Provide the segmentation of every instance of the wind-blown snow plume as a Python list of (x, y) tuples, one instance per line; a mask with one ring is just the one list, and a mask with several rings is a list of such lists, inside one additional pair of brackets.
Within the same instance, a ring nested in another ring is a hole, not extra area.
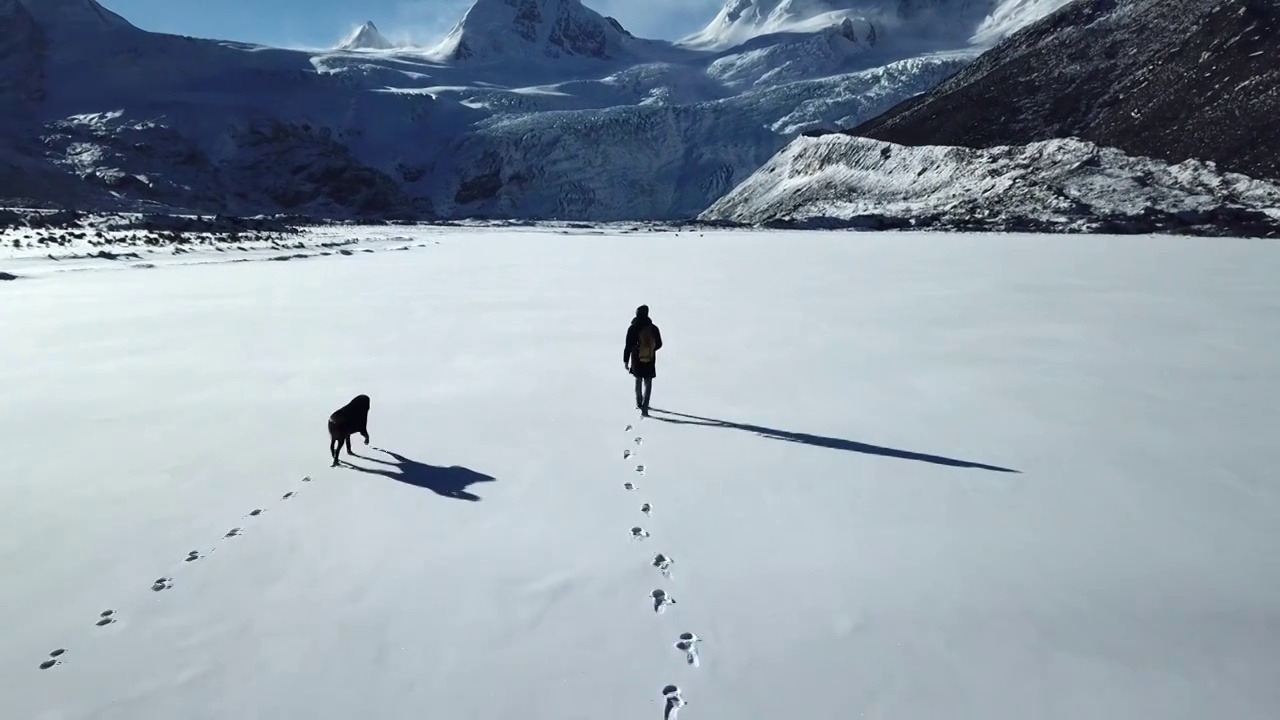
[(1068, 4), (1072, 0), (1003, 0), (983, 22), (977, 29), (972, 39), (976, 44), (984, 46), (994, 45), (1012, 33), (1036, 22)]

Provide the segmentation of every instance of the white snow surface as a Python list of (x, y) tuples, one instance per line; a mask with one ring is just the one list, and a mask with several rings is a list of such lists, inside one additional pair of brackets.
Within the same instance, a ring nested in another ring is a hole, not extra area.
[[(575, 0), (477, 0), (443, 42), (435, 49), (391, 48), (381, 32), (364, 25), (339, 49), (293, 50), (144, 32), (90, 0), (0, 0), (0, 23), (14, 30), (0, 44), (0, 65), (18, 80), (0, 82), (0, 197), (38, 206), (250, 215), (281, 212), (326, 216), (485, 217), (595, 220), (664, 220), (691, 218), (739, 182), (801, 131), (854, 126), (936, 85), (962, 67), (981, 49), (968, 38), (1001, 5), (991, 0), (888, 0), (858, 4), (879, 7), (887, 19), (876, 23), (789, 0), (774, 8), (793, 22), (746, 33), (742, 43), (701, 47), (634, 37), (617, 23)], [(516, 143), (506, 128), (522, 128)]]
[(396, 46), (381, 33), (373, 22), (369, 21), (356, 28), (339, 43), (337, 50), (388, 50)]
[[(0, 398), (0, 499), (7, 525), (0, 542), (0, 717), (30, 720), (477, 718), (660, 720), (668, 683), (680, 689), (682, 720), (773, 718), (1270, 720), (1280, 714), (1280, 535), (1275, 355), (1280, 348), (1280, 246), (1225, 238), (744, 232), (642, 233), (531, 230), (432, 230), (426, 248), (288, 263), (247, 263), (64, 274), (0, 283)], [(647, 301), (663, 334), (652, 419), (637, 418), (619, 347), (633, 307)], [(368, 448), (356, 438), (354, 467), (328, 468), (325, 417), (359, 392), (372, 396)], [(675, 645), (684, 632), (696, 634), (697, 667)], [(655, 614), (654, 589), (676, 601)], [(658, 553), (672, 559), (667, 578), (652, 563)], [(348, 228), (353, 239), (386, 232)]]
[(705, 212), (702, 218), (755, 224), (781, 220), (848, 219), (866, 215), (913, 217), (939, 215), (962, 220), (978, 216), (1027, 218), (1067, 222), (1114, 214), (1137, 215), (1148, 209), (1177, 213), (1226, 206), (1259, 210), (1280, 218), (1280, 185), (1218, 170), (1214, 164), (1193, 160), (1171, 165), (1155, 159), (1129, 156), (1120, 151), (1072, 138), (978, 150), (946, 146), (906, 146), (842, 134), (798, 138)]

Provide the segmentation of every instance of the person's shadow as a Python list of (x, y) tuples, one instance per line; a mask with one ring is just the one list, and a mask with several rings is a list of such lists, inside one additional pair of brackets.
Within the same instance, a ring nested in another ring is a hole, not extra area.
[(414, 486), (430, 490), (444, 497), (475, 502), (482, 498), (466, 490), (471, 484), (495, 481), (494, 477), (461, 466), (442, 467), (419, 462), (390, 451), (377, 447), (373, 449), (390, 456), (392, 461), (356, 454), (352, 456), (387, 466), (383, 468), (367, 468), (344, 460), (341, 464), (356, 471), (385, 477)]
[(978, 469), (999, 472), (1016, 473), (1020, 471), (1008, 468), (942, 456), (880, 446), (839, 438), (820, 436), (710, 418), (653, 408), (653, 412), (667, 416), (653, 415), (653, 419), (675, 425), (687, 425), (733, 429), (754, 433), (762, 437), (837, 450), (889, 457), (954, 467)]

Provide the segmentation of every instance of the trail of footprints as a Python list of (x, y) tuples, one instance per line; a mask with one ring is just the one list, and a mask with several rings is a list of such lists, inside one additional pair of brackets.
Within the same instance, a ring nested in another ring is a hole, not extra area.
[[(674, 643), (674, 649), (683, 653), (686, 665), (697, 668), (701, 663), (699, 648), (701, 638), (689, 631), (680, 634)], [(663, 720), (675, 720), (679, 710), (687, 705), (680, 688), (673, 684), (662, 688)], [(676, 604), (676, 600), (668, 591), (657, 587), (649, 593), (654, 613), (661, 614)], [(660, 572), (665, 579), (673, 581), (672, 568), (674, 561), (668, 554), (658, 553), (652, 557), (651, 565)], [(636, 525), (629, 530), (632, 541), (644, 541), (651, 538), (651, 533), (642, 526)], [(647, 518), (652, 518), (655, 506), (648, 501), (640, 505), (640, 512)], [(633, 461), (640, 451), (627, 448), (622, 454), (623, 461)], [(642, 476), (646, 475), (646, 466), (638, 463), (634, 469), (635, 473)], [(633, 482), (626, 482), (622, 485), (626, 491), (635, 491), (639, 489)], [(637, 435), (632, 441), (637, 448), (643, 446), (644, 438)], [(625, 432), (630, 433), (636, 429), (630, 424), (625, 427)]]
[(697, 667), (700, 663), (697, 646), (700, 639), (692, 633), (681, 633), (678, 640), (675, 644), (675, 648), (686, 653), (686, 660), (689, 665)]
[[(38, 666), (40, 670), (47, 670), (63, 664), (68, 649), (61, 647), (52, 651)], [(94, 621), (96, 627), (105, 627), (116, 624), (119, 620), (117, 611), (109, 608), (102, 611)], [(174, 577), (165, 575), (154, 580), (149, 589), (156, 594), (175, 587)], [(198, 550), (192, 550), (180, 561), (174, 563), (174, 567), (190, 564), (203, 559), (215, 551), (216, 547), (203, 553)], [(223, 537), (223, 541), (242, 536), (245, 528), (238, 526), (230, 529)], [(258, 518), (267, 512), (265, 508), (255, 508), (244, 516), (244, 519)], [(279, 503), (296, 497), (298, 491), (289, 491), (281, 496)], [(311, 483), (311, 477), (307, 476), (302, 478), (301, 483)]]

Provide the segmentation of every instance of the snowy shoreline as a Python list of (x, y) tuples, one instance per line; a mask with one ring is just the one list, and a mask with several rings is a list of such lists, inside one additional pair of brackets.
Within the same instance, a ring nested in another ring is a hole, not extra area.
[(568, 234), (622, 234), (644, 232), (679, 232), (696, 226), (673, 223), (623, 223), (601, 224), (574, 222), (497, 221), (487, 220), (408, 223), (337, 223), (298, 218), (278, 219), (96, 213), (0, 208), (0, 280), (14, 280), (56, 272), (113, 269), (148, 269), (163, 266), (264, 261), (286, 261), (337, 255), (409, 250), (437, 244), (441, 236), (474, 231), (517, 231)]
[[(1043, 213), (996, 212), (963, 216), (954, 212), (905, 211), (900, 207), (881, 213), (865, 208), (856, 213), (810, 214), (747, 213), (720, 209), (741, 201), (731, 197), (701, 218), (682, 221), (643, 221), (600, 223), (565, 220), (478, 219), (411, 222), (325, 221), (303, 217), (249, 218), (158, 214), (77, 212), (52, 209), (0, 208), (0, 282), (55, 272), (110, 269), (148, 269), (161, 266), (257, 261), (286, 261), (320, 257), (412, 249), (438, 243), (440, 237), (456, 233), (511, 231), (565, 234), (606, 235), (725, 232), (766, 233), (778, 230), (940, 233), (988, 233), (1076, 235), (1184, 235), (1205, 237), (1280, 238), (1280, 216), (1258, 210), (1222, 206), (1178, 212), (1151, 208), (1125, 213), (1112, 208), (1108, 215), (1056, 217)], [(750, 195), (750, 185), (739, 188), (738, 195)]]
[(108, 228), (54, 229), (11, 228), (0, 232), (0, 279), (12, 280), (58, 272), (115, 269), (150, 269), (162, 266), (262, 261), (285, 261), (328, 256), (416, 248), (434, 243), (419, 232), (410, 234), (390, 228), (366, 227), (336, 229), (316, 228), (286, 232), (173, 232), (148, 229), (114, 229)]

